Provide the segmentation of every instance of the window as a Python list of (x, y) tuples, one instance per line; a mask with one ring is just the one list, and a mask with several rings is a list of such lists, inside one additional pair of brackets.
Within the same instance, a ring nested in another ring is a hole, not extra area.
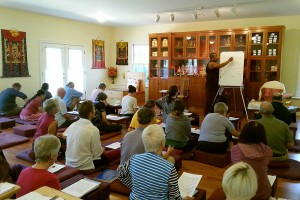
[(148, 76), (148, 72), (149, 54), (149, 45), (147, 44), (134, 44), (133, 47), (133, 65), (132, 63), (133, 68), (133, 72), (144, 72), (145, 74), (145, 86), (148, 87), (149, 83)]
[(83, 100), (85, 97), (85, 80), (84, 57), (84, 47), (75, 45), (57, 44), (41, 42), (41, 51), (42, 73), (42, 83), (45, 82), (49, 84), (49, 90), (54, 97), (56, 94), (56, 92), (59, 87), (64, 87), (68, 82), (72, 81), (75, 85), (75, 89), (83, 93)]

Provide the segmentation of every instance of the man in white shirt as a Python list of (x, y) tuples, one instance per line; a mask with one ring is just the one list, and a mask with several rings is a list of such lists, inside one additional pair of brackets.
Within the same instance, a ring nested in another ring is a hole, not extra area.
[(90, 99), (94, 104), (99, 93), (105, 93), (106, 85), (104, 83), (100, 83), (98, 87), (99, 88), (94, 89), (92, 92), (91, 96), (89, 97), (89, 101)]
[(132, 118), (134, 114), (137, 110), (137, 99), (135, 98), (136, 92), (136, 88), (134, 86), (130, 85), (128, 87), (128, 95), (127, 95), (122, 98), (121, 107), (122, 105), (121, 113), (119, 113), (123, 115), (124, 116), (128, 116)]
[(100, 134), (98, 128), (93, 125), (91, 121), (95, 116), (95, 109), (92, 102), (88, 100), (79, 105), (79, 111), (80, 119), (74, 123), (66, 130), (64, 134), (67, 135), (66, 163), (66, 165), (76, 168), (80, 170), (88, 170), (98, 168), (107, 162), (107, 158), (103, 154), (105, 149), (101, 147)]
[(67, 127), (73, 123), (74, 122), (78, 120), (80, 118), (74, 117), (72, 116), (67, 113), (67, 108), (66, 104), (63, 100), (64, 95), (65, 97), (66, 92), (64, 88), (58, 88), (57, 91), (57, 95), (53, 98), (57, 99), (58, 104), (59, 108), (59, 110), (55, 115), (55, 120), (57, 121), (58, 125), (58, 127)]

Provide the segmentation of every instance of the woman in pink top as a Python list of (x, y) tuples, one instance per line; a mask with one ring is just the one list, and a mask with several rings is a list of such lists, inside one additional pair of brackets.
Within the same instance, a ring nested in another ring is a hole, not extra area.
[(17, 185), (21, 186), (21, 191), (17, 194), (17, 198), (35, 190), (41, 187), (46, 186), (59, 190), (60, 190), (60, 184), (57, 176), (52, 173), (47, 171), (52, 164), (57, 161), (58, 154), (61, 144), (58, 138), (52, 135), (45, 135), (40, 137), (35, 141), (34, 146), (34, 150), (36, 163), (31, 167), (24, 169), (21, 173), (17, 181)]
[(48, 134), (56, 135), (57, 133), (57, 128), (58, 124), (54, 116), (59, 110), (58, 105), (58, 103), (56, 99), (49, 99), (45, 101), (44, 106), (44, 110), (45, 112), (39, 119), (36, 126), (36, 132), (33, 138), (33, 142), (39, 137), (43, 135)]
[(256, 121), (251, 121), (246, 124), (243, 128), (239, 137), (238, 144), (232, 147), (231, 152), (231, 159), (233, 163), (236, 163), (242, 161), (252, 166), (256, 173), (258, 178), (258, 188), (256, 194), (251, 200), (269, 200), (271, 193), (271, 189), (270, 184), (268, 180), (267, 174), (268, 164), (272, 157), (272, 152), (271, 148), (267, 146), (266, 134), (263, 125)]
[(43, 114), (42, 104), (43, 98), (44, 100), (45, 91), (43, 90), (38, 90), (36, 94), (30, 99), (28, 101), (25, 105), (20, 114), (20, 118), (23, 120), (30, 121), (37, 121), (42, 114)]

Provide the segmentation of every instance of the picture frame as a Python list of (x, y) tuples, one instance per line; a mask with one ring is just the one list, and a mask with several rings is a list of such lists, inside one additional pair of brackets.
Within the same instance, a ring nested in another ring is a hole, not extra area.
[(105, 69), (105, 42), (102, 40), (93, 39), (92, 42), (92, 53), (93, 57), (92, 64), (92, 69)]
[(116, 54), (117, 58), (116, 59), (116, 64), (119, 65), (128, 65), (128, 42), (124, 42), (120, 41), (122, 42), (117, 42), (116, 45), (116, 52), (117, 50)]

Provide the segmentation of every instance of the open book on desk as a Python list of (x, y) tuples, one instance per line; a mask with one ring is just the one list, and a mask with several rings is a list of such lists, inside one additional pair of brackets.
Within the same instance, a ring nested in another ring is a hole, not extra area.
[(122, 116), (112, 115), (108, 115), (105, 117), (109, 120), (119, 120), (127, 118), (130, 118), (127, 116)]
[(63, 189), (62, 191), (66, 193), (80, 198), (86, 194), (94, 190), (99, 187), (100, 184), (101, 183), (87, 178), (84, 178)]
[(4, 182), (2, 183), (0, 183), (0, 195), (5, 193), (13, 189), (16, 185), (12, 184), (13, 183)]
[(195, 193), (197, 187), (202, 177), (202, 175), (193, 174), (184, 172), (183, 173), (178, 180), (178, 182), (180, 193), (182, 197), (188, 196), (192, 197)]

